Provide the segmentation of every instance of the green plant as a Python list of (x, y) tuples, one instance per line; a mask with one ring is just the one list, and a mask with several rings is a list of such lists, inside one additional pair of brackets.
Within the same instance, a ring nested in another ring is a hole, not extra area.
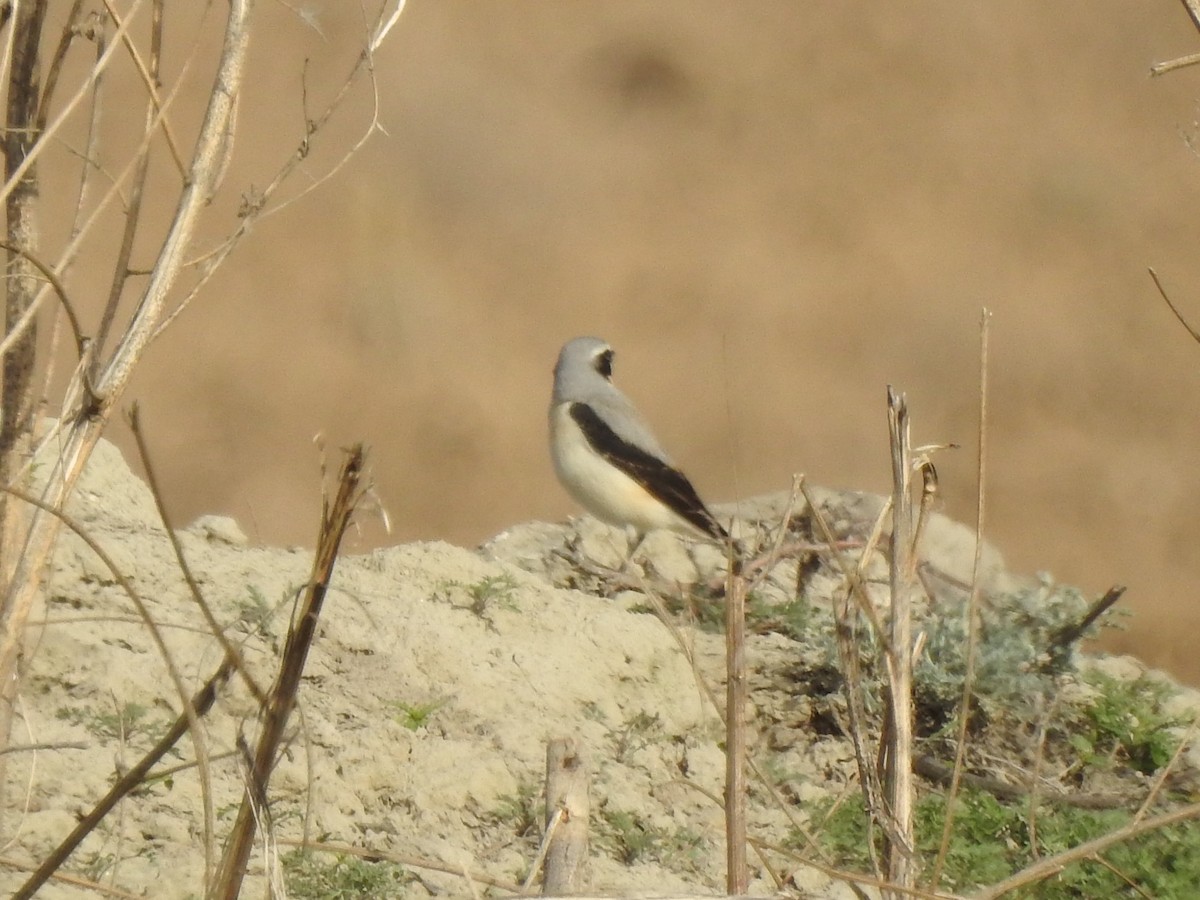
[(492, 813), (492, 817), (498, 821), (511, 824), (516, 837), (525, 838), (541, 835), (541, 824), (543, 820), (542, 804), (538, 803), (539, 787), (532, 781), (519, 782), (516, 794), (500, 796), (497, 806)]
[(409, 730), (415, 731), (427, 725), (434, 712), (441, 708), (446, 704), (445, 700), (424, 703), (410, 704), (399, 701), (393, 701), (391, 705), (399, 711), (394, 717), (397, 722)]
[(245, 629), (246, 633), (263, 637), (271, 637), (271, 632), (269, 626), (270, 621), (274, 614), (274, 609), (259, 589), (253, 585), (248, 585), (246, 595), (234, 601), (237, 612), (237, 617), (234, 624)]
[(653, 857), (661, 838), (661, 832), (635, 813), (605, 808), (602, 813), (601, 823), (598, 832), (598, 840), (615, 858), (627, 865), (632, 864), (644, 857)]
[(304, 850), (294, 850), (282, 855), (282, 865), (289, 895), (296, 900), (356, 900), (367, 897), (377, 900), (405, 897), (403, 888), (414, 879), (401, 865), (385, 861), (371, 862), (357, 857), (340, 855), (330, 858)]
[(751, 592), (747, 597), (746, 616), (747, 629), (755, 634), (778, 633), (797, 641), (806, 641), (813, 622), (813, 607), (804, 597), (794, 598), (782, 603), (773, 603), (757, 592)]
[(1152, 774), (1168, 762), (1176, 749), (1178, 742), (1171, 729), (1185, 724), (1181, 719), (1167, 715), (1163, 709), (1163, 703), (1172, 693), (1168, 685), (1143, 676), (1130, 681), (1116, 678), (1094, 670), (1085, 675), (1085, 681), (1098, 691), (1094, 701), (1080, 710), (1075, 719), (1077, 726), (1069, 736), (1069, 741), (1087, 765), (1110, 764), (1114, 761), (1127, 764), (1142, 774)]
[[(1035, 861), (1107, 834), (1129, 822), (1132, 814), (1123, 810), (1088, 810), (1069, 807), (1040, 807), (1036, 819), (1036, 857), (1027, 803), (1004, 803), (984, 791), (966, 790), (959, 795), (953, 832), (940, 888), (957, 892), (969, 891), (1001, 880)], [(1186, 824), (1154, 831), (1109, 849), (1101, 861), (1089, 860), (1070, 866), (1053, 878), (1014, 893), (1012, 897), (1045, 900), (1074, 900), (1097, 897), (1191, 897), (1200, 881), (1200, 830)], [(852, 797), (831, 813), (818, 833), (818, 839), (841, 866), (865, 872), (870, 870), (868, 831), (860, 797)], [(939, 850), (945, 811), (945, 798), (928, 794), (917, 802), (914, 819), (918, 856), (931, 861)], [(832, 804), (826, 803), (813, 808), (813, 821), (819, 821)], [(789, 842), (803, 848), (802, 839), (797, 835)]]
[(652, 860), (677, 869), (695, 870), (700, 864), (704, 849), (702, 836), (684, 827), (674, 831), (656, 826), (637, 813), (604, 807), (597, 825), (597, 843), (626, 866), (641, 861)]
[(155, 730), (160, 724), (158, 718), (150, 716), (150, 708), (142, 704), (131, 701), (121, 705), (111, 712), (103, 712), (83, 707), (60, 707), (56, 712), (56, 718), (85, 728), (97, 737), (130, 741), (139, 736)]
[(615, 729), (610, 733), (614, 740), (616, 762), (625, 763), (631, 754), (651, 744), (662, 732), (662, 724), (659, 716), (643, 710), (629, 718), (621, 729)]
[(490, 607), (497, 606), (510, 611), (519, 611), (515, 596), (516, 591), (519, 586), (512, 576), (506, 573), (501, 575), (487, 576), (475, 583), (468, 585), (453, 580), (442, 583), (441, 588), (448, 593), (460, 591), (466, 594), (469, 602), (461, 606), (481, 618), (490, 622), (488, 614)]

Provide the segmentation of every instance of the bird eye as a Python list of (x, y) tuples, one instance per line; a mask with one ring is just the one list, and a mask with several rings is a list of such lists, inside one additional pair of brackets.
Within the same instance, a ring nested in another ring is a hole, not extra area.
[(606, 379), (611, 379), (612, 375), (612, 364), (614, 355), (614, 351), (609, 349), (600, 353), (595, 357), (594, 364), (596, 371)]

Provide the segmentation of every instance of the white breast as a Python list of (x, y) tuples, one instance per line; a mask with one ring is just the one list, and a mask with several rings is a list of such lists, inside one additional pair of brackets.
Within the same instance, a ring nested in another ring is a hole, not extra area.
[(690, 533), (695, 530), (692, 526), (645, 490), (641, 485), (606, 460), (591, 447), (581, 429), (570, 415), (568, 402), (553, 408), (550, 417), (551, 452), (556, 472), (565, 489), (586, 509), (601, 520), (618, 526), (631, 525), (640, 532), (663, 528)]

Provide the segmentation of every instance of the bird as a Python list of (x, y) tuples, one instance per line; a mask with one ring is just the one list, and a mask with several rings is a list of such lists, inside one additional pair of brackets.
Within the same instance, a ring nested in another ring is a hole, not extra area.
[(729, 535), (698, 495), (693, 485), (665, 451), (629, 399), (612, 382), (614, 351), (606, 340), (587, 336), (571, 339), (561, 348), (554, 371), (554, 382), (549, 412), (550, 449), (556, 476), (568, 493), (586, 510), (611, 525), (632, 529), (639, 545), (647, 532), (663, 529), (728, 543)]

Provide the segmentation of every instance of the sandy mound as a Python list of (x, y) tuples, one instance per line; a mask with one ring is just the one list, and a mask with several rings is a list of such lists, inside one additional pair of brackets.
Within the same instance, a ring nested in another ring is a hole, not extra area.
[[(579, 737), (594, 769), (592, 887), (599, 891), (717, 889), (722, 885), (722, 816), (708, 795), (721, 795), (723, 774), (720, 725), (677, 641), (635, 590), (615, 589), (610, 567), (625, 549), (611, 531), (587, 519), (570, 526), (534, 523), (507, 531), (476, 552), (441, 543), (413, 544), (340, 560), (301, 692), (297, 734), (272, 781), (274, 834), (285, 839), (305, 836), (440, 860), (517, 881), (532, 858), (546, 740), (565, 734)], [(122, 769), (140, 756), (181, 708), (167, 668), (126, 595), (81, 539), (65, 533), (56, 556), (44, 614), (35, 614), (16, 742), (79, 745), (16, 755), (9, 765), (9, 797), (27, 796), (26, 808), (7, 811), (8, 857), (37, 861), (62, 838)], [(211, 674), (221, 657), (181, 579), (149, 494), (111, 445), (100, 443), (70, 510), (129, 576), (162, 633), (189, 691)], [(195, 768), (184, 768), (129, 800), (71, 858), (70, 871), (162, 900), (199, 896), (204, 862), (201, 789)], [(273, 670), (293, 596), (307, 577), (311, 558), (304, 551), (250, 548), (232, 520), (207, 518), (182, 531), (183, 546), (208, 601), (265, 681)], [(767, 755), (798, 822), (807, 817), (800, 803), (843, 786), (853, 765), (848, 741), (811, 731), (811, 699), (785, 685), (788, 668), (818, 652), (770, 629), (752, 639), (754, 753)], [(251, 705), (241, 689), (230, 685), (206, 721), (218, 838), (233, 821), (242, 786), (234, 753), (239, 731), (252, 736)], [(656, 534), (647, 543), (646, 577), (659, 585), (704, 581), (718, 575), (723, 561), (715, 549)], [(938, 516), (927, 544), (937, 602), (960, 604), (974, 546), (970, 531)], [(863, 532), (880, 508), (876, 496), (825, 492), (820, 499), (842, 536)], [(690, 628), (681, 633), (704, 677), (720, 690), (721, 636)], [(751, 828), (780, 843), (793, 827), (789, 817), (756, 788), (752, 793)], [(461, 878), (420, 870), (405, 895), (466, 894)], [(742, 529), (778, 518), (786, 498), (767, 498), (739, 508)], [(986, 551), (985, 585), (992, 593), (1031, 583), (1007, 574), (998, 553)], [(800, 561), (780, 567), (762, 587), (763, 596), (797, 589)], [(803, 870), (795, 880), (818, 897), (850, 897), (849, 889)], [(839, 579), (819, 569), (803, 589), (813, 597), (827, 596)], [(185, 738), (170, 764), (194, 759), (194, 745)], [(39, 897), (76, 897), (75, 889), (51, 885)], [(773, 886), (764, 869), (754, 868), (756, 891)], [(5, 870), (0, 890), (18, 885), (21, 876)], [(264, 857), (257, 854), (251, 868), (261, 887)]]

